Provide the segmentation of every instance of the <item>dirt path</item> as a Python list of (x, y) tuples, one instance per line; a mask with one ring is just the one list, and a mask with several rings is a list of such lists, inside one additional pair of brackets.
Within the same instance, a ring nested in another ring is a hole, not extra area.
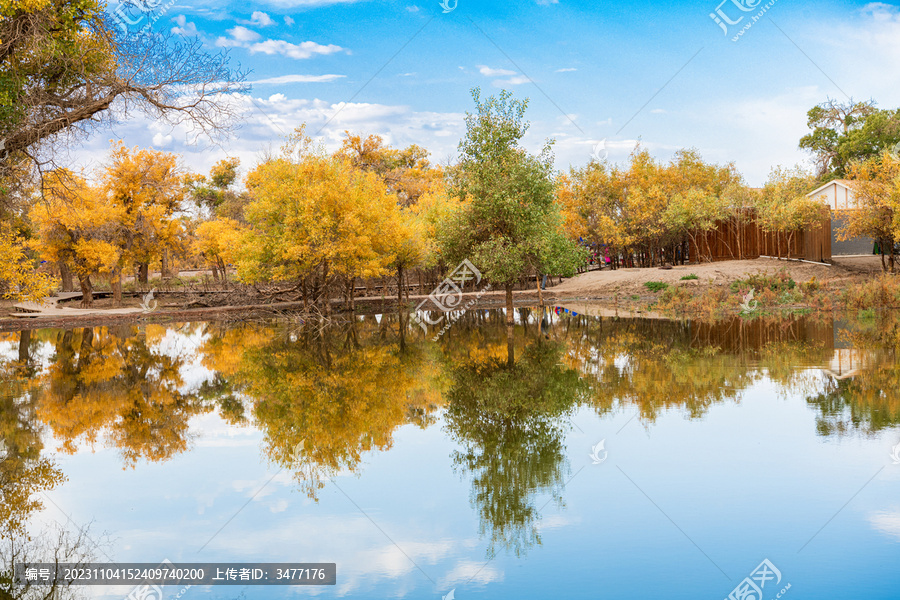
[[(651, 268), (647, 269), (628, 269), (593, 271), (569, 279), (549, 290), (550, 294), (557, 298), (601, 299), (619, 295), (646, 294), (648, 291), (644, 284), (650, 282), (660, 282), (701, 288), (726, 285), (755, 273), (774, 273), (783, 269), (798, 283), (809, 281), (814, 277), (820, 281), (837, 282), (856, 279), (867, 274), (879, 273), (881, 269), (878, 257), (837, 258), (832, 266), (763, 258), (752, 260), (726, 261), (696, 265), (677, 266), (670, 269)], [(690, 275), (696, 275), (698, 279), (686, 280), (681, 279)]]
[(113, 309), (95, 308), (86, 309), (67, 307), (59, 307), (58, 302), (82, 298), (81, 292), (62, 292), (53, 297), (49, 297), (40, 302), (23, 302), (12, 305), (16, 312), (9, 314), (14, 318), (46, 318), (79, 317), (98, 315), (117, 315), (134, 314), (144, 312), (139, 308), (117, 308)]

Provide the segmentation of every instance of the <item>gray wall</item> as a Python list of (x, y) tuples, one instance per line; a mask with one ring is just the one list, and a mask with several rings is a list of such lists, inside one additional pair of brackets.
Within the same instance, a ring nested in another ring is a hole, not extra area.
[(854, 238), (848, 241), (838, 241), (837, 234), (842, 227), (847, 217), (840, 212), (832, 211), (832, 218), (831, 233), (832, 237), (831, 244), (831, 252), (832, 256), (867, 254), (871, 255), (874, 247), (874, 239), (866, 237), (860, 237)]

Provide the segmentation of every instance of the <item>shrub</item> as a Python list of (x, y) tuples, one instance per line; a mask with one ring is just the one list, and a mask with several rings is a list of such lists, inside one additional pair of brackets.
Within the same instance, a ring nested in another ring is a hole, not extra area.
[(670, 287), (667, 283), (656, 281), (650, 281), (643, 284), (647, 289), (653, 292), (659, 292), (667, 289)]
[(808, 282), (801, 284), (801, 289), (806, 293), (812, 293), (818, 291), (823, 287), (814, 275)]
[(851, 309), (861, 310), (882, 307), (900, 307), (900, 278), (888, 275), (883, 275), (877, 278), (847, 288), (844, 293), (843, 298), (845, 306)]
[(694, 273), (681, 277), (681, 280), (684, 281), (695, 280), (699, 280), (699, 277)]
[(732, 292), (745, 292), (751, 288), (760, 291), (770, 290), (774, 292), (781, 292), (785, 290), (793, 290), (797, 284), (783, 268), (773, 276), (766, 273), (758, 273), (750, 275), (745, 279), (732, 282), (731, 287)]

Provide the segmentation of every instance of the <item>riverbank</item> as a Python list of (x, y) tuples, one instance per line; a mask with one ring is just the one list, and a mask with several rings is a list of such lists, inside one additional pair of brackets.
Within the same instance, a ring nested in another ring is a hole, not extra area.
[[(590, 306), (604, 314), (674, 317), (713, 317), (744, 312), (750, 307), (755, 311), (817, 311), (864, 310), (893, 302), (894, 291), (883, 286), (900, 286), (893, 277), (882, 278), (880, 261), (874, 256), (836, 258), (831, 265), (769, 259), (730, 261), (664, 268), (591, 271), (563, 281), (543, 292), (544, 303)], [(59, 327), (141, 322), (153, 323), (200, 320), (240, 320), (264, 318), (303, 311), (303, 302), (275, 302), (249, 298), (236, 305), (196, 306), (198, 291), (187, 293), (157, 293), (158, 306), (150, 312), (139, 309), (141, 298), (125, 298), (126, 307), (112, 307), (112, 300), (98, 300), (92, 309), (80, 309), (48, 303), (50, 308), (28, 314), (14, 310), (12, 301), (0, 304), (0, 331), (12, 331), (37, 327)], [(369, 314), (397, 310), (397, 298), (365, 297), (354, 299), (356, 313)], [(476, 306), (483, 308), (502, 306), (505, 300), (503, 292), (491, 291), (482, 295)], [(537, 290), (523, 290), (514, 292), (515, 304), (526, 306), (537, 305)], [(428, 296), (411, 295), (406, 308), (413, 309)], [(346, 311), (344, 301), (334, 299), (331, 310), (336, 314)], [(462, 304), (475, 297), (476, 293), (466, 293)]]

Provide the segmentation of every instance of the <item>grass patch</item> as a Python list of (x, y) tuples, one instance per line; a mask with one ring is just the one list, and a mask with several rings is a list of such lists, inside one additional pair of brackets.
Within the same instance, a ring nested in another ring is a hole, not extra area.
[(759, 273), (751, 275), (744, 279), (734, 281), (731, 285), (732, 292), (744, 293), (750, 289), (754, 289), (758, 292), (768, 290), (778, 293), (793, 289), (797, 287), (796, 283), (785, 270), (781, 270), (773, 275), (766, 273)]
[(659, 292), (667, 289), (670, 287), (667, 283), (656, 281), (650, 281), (643, 284), (647, 289), (653, 292)]
[(681, 281), (698, 280), (699, 280), (699, 277), (695, 274), (691, 273), (691, 274), (684, 276), (680, 278)]

